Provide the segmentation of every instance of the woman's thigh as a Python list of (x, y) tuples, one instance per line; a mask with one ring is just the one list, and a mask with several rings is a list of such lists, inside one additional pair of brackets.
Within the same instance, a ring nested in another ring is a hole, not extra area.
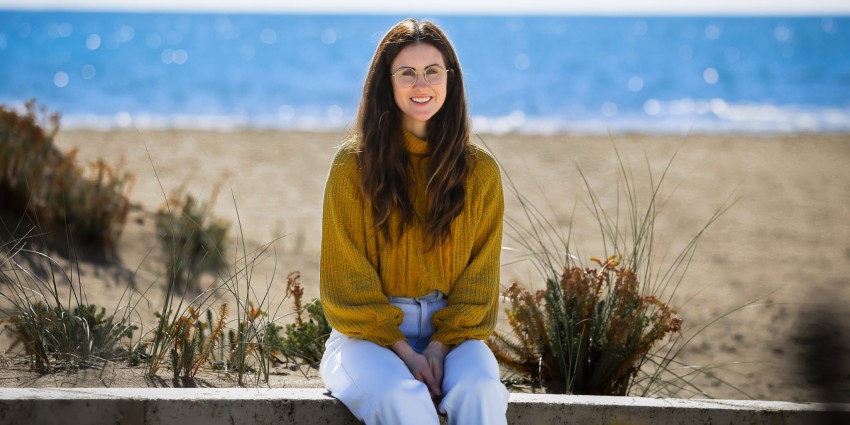
[(333, 395), (345, 404), (357, 418), (369, 424), (386, 423), (438, 424), (437, 413), (428, 390), (424, 384), (414, 379), (407, 367), (394, 352), (371, 342), (348, 337), (334, 331), (329, 339), (320, 367), (320, 372), (325, 385)]
[(479, 340), (467, 340), (452, 350), (445, 358), (443, 387), (445, 393), (460, 381), (468, 379), (483, 380), (500, 380), (500, 372), (498, 364), (492, 352), (484, 342)]
[(320, 367), (320, 372), (327, 388), (333, 393), (345, 391), (352, 387), (358, 388), (359, 392), (368, 391), (372, 388), (380, 388), (386, 386), (387, 381), (409, 380), (415, 380), (402, 360), (390, 350), (368, 341), (349, 337), (334, 331), (329, 339)]

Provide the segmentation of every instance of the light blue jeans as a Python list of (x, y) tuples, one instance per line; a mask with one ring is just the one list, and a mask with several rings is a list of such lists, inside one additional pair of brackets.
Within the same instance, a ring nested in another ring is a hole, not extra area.
[[(498, 363), (489, 348), (481, 340), (467, 340), (451, 350), (445, 359), (442, 387), (443, 398), (438, 401), (433, 400), (426, 386), (414, 378), (402, 360), (391, 350), (368, 341), (349, 337), (333, 329), (326, 345), (326, 350), (320, 365), (320, 373), (325, 384), (332, 394), (346, 405), (358, 419), (369, 424), (439, 424), (438, 412), (447, 416), (449, 424), (506, 424), (506, 413), (509, 393), (500, 380)], [(390, 302), (404, 311), (404, 318), (400, 329), (413, 348), (420, 353), (426, 348), (433, 333), (431, 315), (447, 304), (441, 294), (432, 293), (416, 299), (391, 296)]]
[(390, 296), (389, 300), (391, 304), (401, 309), (404, 315), (400, 330), (414, 350), (421, 354), (430, 342), (430, 338), (434, 331), (431, 319), (433, 314), (447, 304), (443, 294), (437, 290), (427, 295), (418, 298), (396, 297)]

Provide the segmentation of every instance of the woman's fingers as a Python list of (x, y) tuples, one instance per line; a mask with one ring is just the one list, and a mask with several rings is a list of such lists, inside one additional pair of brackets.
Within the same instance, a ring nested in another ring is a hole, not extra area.
[(441, 396), (441, 386), (443, 375), (443, 366), (442, 362), (446, 350), (442, 349), (436, 350), (442, 346), (430, 347), (426, 351), (425, 355), (415, 352), (406, 340), (400, 340), (390, 346), (390, 349), (396, 353), (406, 365), (415, 379), (426, 384), (433, 398)]
[(424, 381), (423, 381), (429, 389), (429, 391), (433, 397), (438, 397), (441, 395), (440, 386), (435, 379), (429, 367), (422, 374)]
[(429, 363), (430, 369), (437, 384), (440, 388), (443, 378), (443, 365), (441, 360), (433, 357), (429, 359)]
[(418, 355), (419, 357), (411, 369), (413, 372), (414, 378), (423, 383), (427, 386), (432, 397), (437, 397), (441, 394), (439, 382), (436, 380), (429, 363), (424, 356)]
[(436, 382), (438, 388), (441, 387), (443, 379), (443, 372), (444, 362), (449, 347), (438, 341), (431, 341), (428, 346), (423, 352), (423, 354), (428, 360), (428, 364)]

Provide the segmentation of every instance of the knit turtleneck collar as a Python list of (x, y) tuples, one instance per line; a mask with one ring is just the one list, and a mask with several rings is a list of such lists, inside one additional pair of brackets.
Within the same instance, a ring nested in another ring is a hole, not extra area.
[(403, 130), (403, 135), (406, 148), (410, 154), (417, 155), (427, 155), (429, 152), (429, 147), (428, 142), (418, 137), (406, 130)]

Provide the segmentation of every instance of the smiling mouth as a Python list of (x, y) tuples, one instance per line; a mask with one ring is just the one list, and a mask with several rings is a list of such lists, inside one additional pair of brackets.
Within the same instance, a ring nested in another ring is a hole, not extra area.
[(431, 97), (414, 97), (410, 99), (415, 103), (421, 104), (426, 103), (431, 100)]

